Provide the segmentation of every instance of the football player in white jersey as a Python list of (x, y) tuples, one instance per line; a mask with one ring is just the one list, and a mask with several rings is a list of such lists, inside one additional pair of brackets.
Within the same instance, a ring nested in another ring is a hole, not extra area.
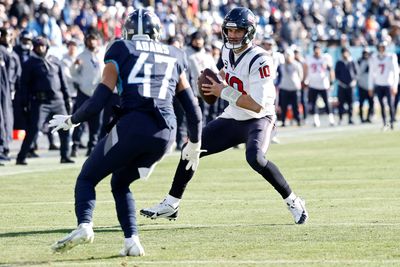
[(278, 168), (272, 161), (266, 159), (265, 156), (275, 129), (276, 118), (274, 105), (276, 96), (273, 80), (275, 76), (275, 68), (271, 56), (262, 48), (252, 44), (256, 29), (256, 18), (248, 8), (238, 7), (227, 13), (222, 26), (224, 45), (221, 56), (223, 63), (220, 75), (225, 78), (225, 83), (218, 83), (209, 78), (213, 81), (211, 85), (203, 84), (202, 88), (205, 94), (214, 95), (226, 100), (229, 104), (220, 117), (206, 125), (202, 132), (201, 145), (189, 141), (183, 149), (181, 158), (169, 193), (161, 203), (149, 208), (141, 209), (140, 214), (153, 219), (160, 218), (175, 219), (178, 214), (179, 204), (187, 184), (192, 178), (201, 157), (221, 152), (242, 143), (246, 143), (246, 159), (249, 165), (269, 182), (278, 192), (284, 200), (293, 217), (296, 224), (304, 224), (308, 217), (304, 200), (296, 196)]
[(320, 124), (319, 114), (316, 105), (317, 100), (318, 96), (321, 96), (324, 102), (325, 106), (325, 111), (329, 116), (329, 122), (332, 127), (335, 123), (334, 118), (330, 105), (328, 101), (328, 93), (330, 89), (334, 76), (333, 66), (332, 59), (327, 53), (322, 54), (321, 48), (319, 44), (315, 44), (313, 50), (314, 54), (306, 58), (305, 72), (304, 75), (306, 78), (306, 83), (308, 83), (309, 91), (309, 96), (308, 96), (311, 112), (314, 117), (314, 126), (319, 128)]
[[(395, 54), (386, 52), (387, 42), (384, 41), (379, 43), (377, 48), (379, 53), (372, 55), (369, 61), (369, 75), (368, 79), (369, 91), (371, 95), (374, 91), (377, 96), (380, 104), (381, 109), (381, 113), (383, 121), (383, 131), (389, 128), (393, 129), (394, 117), (395, 119), (394, 109), (392, 99), (397, 93), (397, 88), (399, 80), (399, 68), (397, 60), (397, 56)], [(387, 124), (386, 115), (386, 108), (384, 98), (386, 98), (389, 109), (390, 115), (390, 122), (391, 123)]]

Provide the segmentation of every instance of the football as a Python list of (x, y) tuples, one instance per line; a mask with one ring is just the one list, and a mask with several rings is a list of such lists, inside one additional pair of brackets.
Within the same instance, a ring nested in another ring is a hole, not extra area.
[(211, 105), (215, 103), (217, 99), (217, 97), (213, 95), (204, 95), (204, 91), (201, 89), (203, 84), (211, 84), (210, 80), (209, 80), (205, 77), (208, 76), (212, 78), (219, 83), (221, 83), (221, 82), (216, 73), (214, 73), (211, 69), (207, 68), (202, 71), (202, 72), (200, 75), (199, 74), (197, 86), (198, 84), (198, 90), (203, 100), (207, 103)]

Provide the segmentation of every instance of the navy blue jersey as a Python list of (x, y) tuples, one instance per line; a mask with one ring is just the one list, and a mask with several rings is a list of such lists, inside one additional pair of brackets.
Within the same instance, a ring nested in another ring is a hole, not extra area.
[(107, 51), (105, 57), (105, 63), (111, 62), (115, 64), (118, 72), (118, 92), (121, 97), (121, 105), (123, 109), (148, 110), (158, 109), (166, 121), (170, 122), (175, 119), (172, 101), (175, 94), (175, 90), (179, 80), (179, 76), (186, 70), (187, 66), (183, 52), (179, 49), (150, 39), (135, 39), (131, 40), (119, 40), (114, 42)]

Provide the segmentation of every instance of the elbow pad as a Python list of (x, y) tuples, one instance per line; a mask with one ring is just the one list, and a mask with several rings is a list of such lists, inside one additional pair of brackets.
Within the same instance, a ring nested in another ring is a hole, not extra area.
[(201, 135), (202, 125), (201, 127), (202, 120), (202, 116), (200, 108), (196, 103), (196, 101), (192, 91), (190, 88), (186, 88), (186, 89), (177, 93), (176, 96), (183, 108), (185, 112), (187, 120), (187, 125), (189, 133), (189, 138), (192, 143), (198, 143), (201, 139)]
[(86, 121), (101, 111), (109, 99), (112, 95), (112, 90), (108, 87), (102, 83), (99, 83), (92, 97), (85, 101), (81, 107), (72, 115), (71, 120), (72, 124), (77, 124)]

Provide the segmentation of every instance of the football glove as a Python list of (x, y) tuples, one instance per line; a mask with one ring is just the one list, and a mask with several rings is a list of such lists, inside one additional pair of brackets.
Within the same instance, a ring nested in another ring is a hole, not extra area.
[(61, 129), (65, 131), (66, 131), (79, 125), (80, 124), (72, 124), (71, 119), (71, 115), (54, 115), (50, 121), (49, 122), (49, 127), (56, 127), (50, 132), (53, 133), (54, 133)]
[(186, 146), (182, 149), (182, 160), (188, 160), (188, 163), (184, 169), (189, 170), (191, 167), (193, 171), (197, 171), (196, 170), (199, 164), (200, 153), (205, 152), (207, 151), (205, 150), (201, 150), (201, 142), (196, 143), (192, 143), (189, 141)]

